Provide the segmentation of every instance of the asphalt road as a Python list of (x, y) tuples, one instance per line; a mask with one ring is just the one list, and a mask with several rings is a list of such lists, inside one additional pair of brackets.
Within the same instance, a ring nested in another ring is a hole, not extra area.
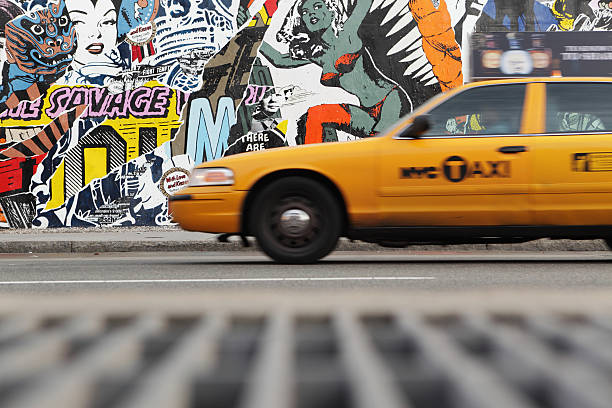
[(612, 289), (612, 252), (504, 252), (482, 251), (465, 252), (431, 251), (423, 252), (397, 251), (376, 253), (364, 252), (337, 252), (318, 264), (292, 266), (275, 264), (264, 256), (254, 252), (227, 252), (56, 254), (0, 254), (0, 292), (44, 293), (130, 289), (195, 289), (232, 288), (298, 289), (313, 288), (336, 289), (362, 289), (366, 288), (444, 291), (456, 290), (505, 289)]

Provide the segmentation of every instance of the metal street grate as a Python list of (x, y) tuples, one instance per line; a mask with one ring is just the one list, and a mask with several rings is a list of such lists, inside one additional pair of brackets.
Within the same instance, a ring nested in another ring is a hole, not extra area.
[(301, 313), (297, 310), (257, 315), (216, 309), (200, 314), (179, 313), (167, 315), (155, 313), (90, 314), (85, 312), (62, 315), (8, 313), (0, 319), (0, 406), (4, 408), (103, 408), (114, 407), (299, 408), (491, 408), (612, 408), (612, 315), (578, 314), (545, 314), (413, 313), (401, 310), (369, 314), (334, 310), (323, 313)]

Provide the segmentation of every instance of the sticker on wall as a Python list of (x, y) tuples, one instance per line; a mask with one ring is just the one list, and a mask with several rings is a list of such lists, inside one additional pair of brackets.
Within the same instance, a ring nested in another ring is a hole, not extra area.
[(155, 19), (160, 8), (159, 0), (122, 0), (119, 9), (117, 25), (119, 36), (127, 35), (132, 31), (140, 26), (153, 21)]
[(153, 42), (157, 29), (156, 23), (152, 21), (136, 28), (128, 33), (126, 40), (132, 47), (132, 56), (131, 60), (141, 62), (146, 58), (151, 56), (156, 53)]
[(137, 46), (143, 46), (150, 42), (154, 38), (157, 28), (155, 22), (152, 21), (143, 25), (139, 26), (132, 30), (128, 32), (126, 36), (126, 40), (129, 44)]
[(159, 186), (161, 192), (167, 197), (169, 197), (181, 189), (187, 186), (189, 182), (190, 172), (183, 168), (179, 168), (175, 167), (167, 171), (162, 175)]

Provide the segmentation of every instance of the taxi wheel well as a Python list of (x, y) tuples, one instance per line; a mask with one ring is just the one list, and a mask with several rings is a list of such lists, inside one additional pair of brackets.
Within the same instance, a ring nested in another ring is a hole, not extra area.
[(312, 179), (322, 184), (330, 191), (341, 207), (342, 213), (342, 233), (346, 234), (348, 227), (348, 218), (345, 201), (340, 191), (332, 181), (323, 175), (317, 172), (309, 170), (283, 170), (271, 173), (263, 177), (256, 182), (250, 190), (243, 204), (242, 211), (243, 216), (241, 222), (241, 230), (244, 235), (251, 235), (251, 231), (249, 231), (250, 219), (251, 215), (250, 212), (254, 200), (261, 190), (271, 183), (281, 178), (291, 176), (298, 176)]

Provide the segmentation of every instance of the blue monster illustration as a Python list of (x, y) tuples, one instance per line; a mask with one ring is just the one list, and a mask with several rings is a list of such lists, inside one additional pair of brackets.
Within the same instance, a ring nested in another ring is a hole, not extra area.
[(22, 99), (14, 94), (27, 90), (27, 99), (35, 99), (58, 77), (65, 71), (72, 61), (72, 56), (76, 47), (76, 32), (63, 0), (51, 3), (44, 8), (38, 8), (7, 23), (5, 28), (7, 61), (3, 70), (3, 76), (5, 83), (0, 94), (0, 102), (5, 102), (10, 106), (19, 101), (17, 100), (8, 103), (7, 99)]

